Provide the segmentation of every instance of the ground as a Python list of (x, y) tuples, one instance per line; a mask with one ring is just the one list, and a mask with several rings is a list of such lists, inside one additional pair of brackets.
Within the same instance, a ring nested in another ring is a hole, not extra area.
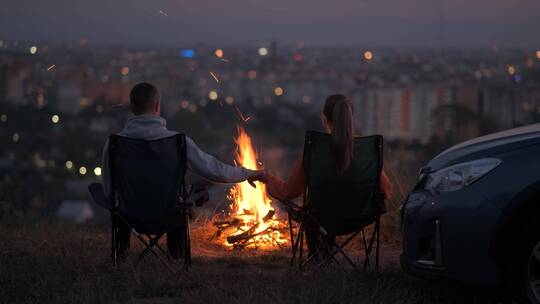
[(289, 253), (286, 249), (270, 252), (241, 252), (225, 250), (208, 239), (208, 231), (202, 232), (196, 229), (193, 234), (193, 268), (173, 274), (149, 256), (138, 268), (133, 268), (133, 261), (142, 247), (134, 246), (129, 261), (116, 268), (112, 267), (109, 257), (109, 234), (104, 227), (86, 227), (43, 223), (36, 225), (0, 225), (0, 303), (221, 303), (469, 303), (498, 302), (490, 289), (466, 287), (446, 282), (429, 282), (411, 277), (402, 272), (397, 262), (400, 247), (386, 239), (382, 247), (383, 265), (379, 272), (364, 270), (345, 275), (339, 268), (330, 267), (314, 274), (298, 273), (291, 271), (288, 266)]

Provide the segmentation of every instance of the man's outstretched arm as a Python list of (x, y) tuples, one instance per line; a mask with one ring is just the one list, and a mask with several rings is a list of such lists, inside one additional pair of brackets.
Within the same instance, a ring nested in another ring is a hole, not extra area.
[(188, 169), (192, 170), (195, 173), (215, 182), (230, 183), (237, 183), (246, 180), (260, 180), (263, 176), (263, 171), (251, 170), (241, 167), (235, 167), (224, 163), (217, 159), (213, 156), (201, 150), (192, 139), (186, 136), (187, 156)]

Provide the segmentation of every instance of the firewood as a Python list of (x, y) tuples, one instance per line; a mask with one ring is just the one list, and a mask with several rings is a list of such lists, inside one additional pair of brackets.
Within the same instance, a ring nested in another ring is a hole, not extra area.
[(264, 223), (265, 222), (269, 220), (272, 219), (275, 213), (275, 211), (271, 209), (272, 210), (269, 210), (267, 214), (263, 219)]
[(246, 240), (252, 238), (253, 234), (252, 236), (253, 231), (255, 231), (258, 226), (258, 224), (251, 227), (251, 228), (244, 232), (237, 235), (235, 235), (227, 237), (227, 241), (229, 244), (233, 244), (238, 242), (242, 240)]

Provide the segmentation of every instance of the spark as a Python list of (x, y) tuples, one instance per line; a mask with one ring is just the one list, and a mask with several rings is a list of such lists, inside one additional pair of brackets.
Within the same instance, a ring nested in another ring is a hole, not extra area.
[(55, 68), (56, 66), (57, 65), (53, 64), (47, 68), (47, 71), (49, 71)]
[(246, 123), (252, 118), (249, 116), (245, 117), (242, 112), (241, 112), (237, 106), (235, 106), (236, 111), (240, 118), (244, 123)]
[(218, 83), (219, 85), (220, 82), (216, 75), (211, 71), (209, 72), (212, 77), (213, 77), (217, 84)]
[(159, 13), (164, 16), (168, 17), (168, 14), (162, 10), (158, 10)]

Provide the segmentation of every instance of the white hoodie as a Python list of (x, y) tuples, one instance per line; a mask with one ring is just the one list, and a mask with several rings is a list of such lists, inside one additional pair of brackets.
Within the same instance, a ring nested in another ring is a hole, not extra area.
[[(247, 179), (252, 170), (241, 167), (236, 167), (228, 165), (220, 161), (213, 156), (206, 153), (199, 148), (192, 139), (186, 136), (186, 146), (187, 166), (189, 170), (214, 182), (235, 183), (243, 181)], [(172, 136), (179, 133), (166, 129), (166, 119), (159, 116), (153, 115), (137, 115), (128, 119), (123, 130), (118, 135), (137, 139), (154, 140)], [(105, 193), (109, 197), (111, 184), (110, 177), (110, 172), (108, 164), (108, 150), (109, 142), (107, 139), (102, 155), (103, 181)]]

